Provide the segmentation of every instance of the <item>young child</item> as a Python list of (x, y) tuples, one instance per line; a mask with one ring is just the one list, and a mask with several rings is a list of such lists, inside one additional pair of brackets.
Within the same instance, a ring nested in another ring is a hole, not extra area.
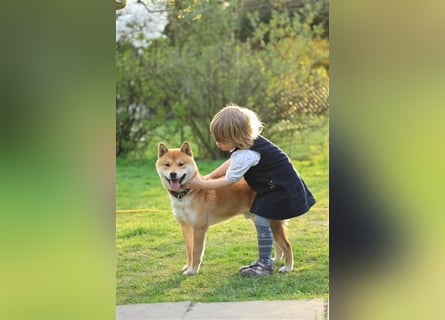
[(188, 188), (205, 189), (216, 189), (223, 188), (235, 183), (244, 177), (251, 188), (257, 193), (250, 210), (255, 216), (254, 222), (257, 231), (258, 247), (258, 259), (246, 266), (240, 268), (239, 272), (243, 275), (259, 276), (273, 274), (274, 268), (271, 257), (273, 244), (273, 236), (268, 219), (284, 220), (305, 214), (315, 202), (314, 197), (292, 164), (288, 156), (274, 144), (260, 135), (264, 126), (257, 115), (252, 110), (234, 105), (228, 105), (217, 113), (212, 120), (210, 126), (210, 131), (219, 149), (232, 152), (230, 158), (218, 168), (201, 179), (196, 177), (184, 185)]

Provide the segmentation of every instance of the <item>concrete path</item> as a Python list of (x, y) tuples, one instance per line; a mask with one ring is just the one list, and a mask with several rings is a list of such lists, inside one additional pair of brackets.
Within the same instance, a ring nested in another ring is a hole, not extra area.
[(256, 319), (305, 320), (328, 320), (328, 302), (323, 299), (312, 299), (310, 300), (291, 300), (269, 301), (229, 302), (203, 303), (185, 302), (161, 303), (156, 303), (129, 305), (118, 305), (116, 310), (117, 320), (146, 320), (150, 319), (189, 320), (197, 319), (210, 320), (216, 319), (221, 320), (231, 319), (238, 320)]

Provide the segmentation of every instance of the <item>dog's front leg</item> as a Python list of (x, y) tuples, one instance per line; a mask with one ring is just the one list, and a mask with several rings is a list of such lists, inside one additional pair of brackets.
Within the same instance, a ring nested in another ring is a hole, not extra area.
[(208, 226), (196, 228), (193, 229), (193, 248), (191, 268), (183, 272), (184, 275), (193, 275), (198, 273), (201, 264), (205, 249), (205, 237)]
[(185, 240), (186, 249), (187, 253), (187, 264), (182, 268), (182, 272), (185, 272), (191, 268), (193, 256), (193, 234), (192, 227), (186, 223), (184, 222), (180, 222), (181, 227), (184, 240)]

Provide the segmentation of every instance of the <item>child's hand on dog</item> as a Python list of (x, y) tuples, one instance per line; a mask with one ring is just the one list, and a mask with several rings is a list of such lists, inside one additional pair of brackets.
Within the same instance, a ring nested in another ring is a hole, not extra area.
[(218, 189), (227, 187), (231, 185), (227, 181), (224, 176), (220, 178), (216, 179), (214, 179), (204, 180), (203, 177), (197, 176), (196, 176), (181, 186), (184, 188), (189, 189)]
[(199, 176), (195, 175), (197, 176), (194, 177), (183, 185), (184, 188), (191, 189), (200, 189), (202, 186), (202, 181)]

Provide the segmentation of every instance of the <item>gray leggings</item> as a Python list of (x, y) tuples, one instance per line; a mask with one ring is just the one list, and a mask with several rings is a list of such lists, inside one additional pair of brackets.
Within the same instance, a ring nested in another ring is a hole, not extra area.
[(269, 227), (270, 227), (270, 220), (266, 218), (256, 215), (255, 214), (254, 222), (256, 226)]
[(273, 236), (271, 228), (269, 219), (256, 215), (254, 221), (257, 232), (258, 250), (259, 261), (265, 265), (272, 263), (271, 258), (273, 242)]

